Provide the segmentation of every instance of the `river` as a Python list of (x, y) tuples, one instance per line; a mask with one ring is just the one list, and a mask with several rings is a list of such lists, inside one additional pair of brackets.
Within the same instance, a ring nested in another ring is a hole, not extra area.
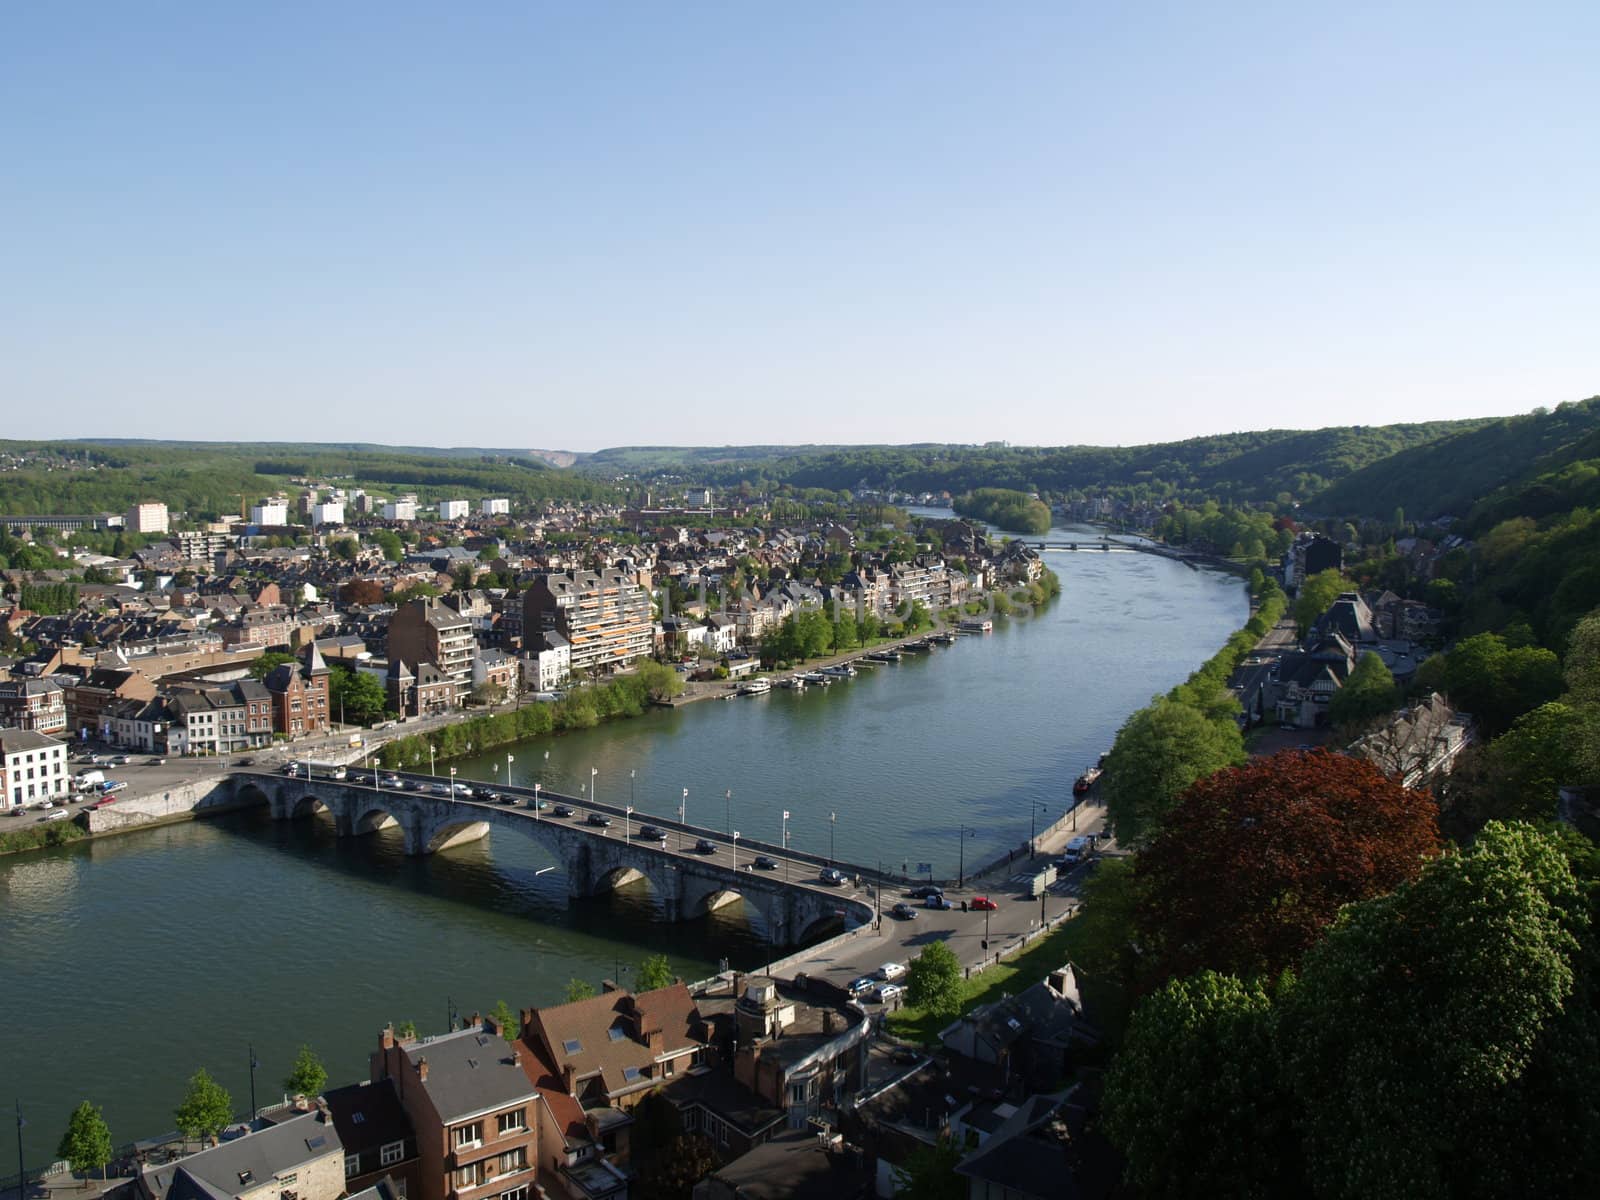
[[(560, 865), (531, 841), (503, 834), (423, 860), (406, 859), (396, 832), (340, 841), (318, 822), (273, 823), (262, 813), (242, 813), (0, 860), (0, 1099), (22, 1098), (28, 1163), (49, 1161), (72, 1106), (85, 1097), (103, 1106), (118, 1143), (165, 1130), (188, 1075), (203, 1064), (247, 1107), (249, 1044), (256, 1048), (258, 1102), (277, 1097), (298, 1043), (311, 1042), (337, 1082), (364, 1076), (366, 1055), (384, 1021), (413, 1019), (424, 1032), (444, 1027), (450, 1002), (464, 1015), (504, 999), (514, 1008), (558, 1001), (573, 976), (596, 982), (658, 950), (688, 979), (709, 975), (722, 957), (748, 967), (765, 956), (764, 931), (736, 905), (684, 926), (656, 924), (643, 886), (569, 906)], [(1041, 615), (997, 621), (995, 632), (871, 670), (828, 688), (702, 703), (514, 748), (514, 778), (577, 794), (593, 780), (602, 801), (671, 816), (688, 787), (688, 820), (777, 842), (786, 809), (793, 846), (857, 863), (931, 864), (941, 876), (1028, 838), (1031, 814), (1044, 826), (1065, 810), (1074, 776), (1106, 749), (1125, 716), (1201, 664), (1248, 615), (1241, 581), (1150, 555), (1082, 551), (1046, 554), (1063, 592)], [(494, 781), (507, 771), (504, 751), (458, 763), (463, 776)], [(1085, 537), (1084, 529), (1060, 528), (1051, 538)]]

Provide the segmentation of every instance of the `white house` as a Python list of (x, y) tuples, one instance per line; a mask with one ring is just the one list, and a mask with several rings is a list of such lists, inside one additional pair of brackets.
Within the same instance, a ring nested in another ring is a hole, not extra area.
[(561, 634), (547, 630), (526, 653), (526, 666), (523, 677), (533, 684), (535, 690), (543, 692), (552, 691), (566, 683), (570, 675), (571, 665), (571, 645)]
[(69, 794), (71, 785), (67, 769), (67, 745), (63, 742), (32, 730), (0, 728), (0, 786), (4, 787), (0, 799), (0, 808), (13, 808), (48, 800), (57, 800)]

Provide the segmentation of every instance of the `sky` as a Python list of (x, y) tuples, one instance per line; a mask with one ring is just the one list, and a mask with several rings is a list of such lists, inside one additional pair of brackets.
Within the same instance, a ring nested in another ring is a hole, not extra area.
[(1246, 429), (1368, 424), (1522, 412), (1600, 393), (1600, 4), (1566, 4), (820, 3), (170, 4), (9, 5), (0, 29), (0, 438), (130, 436), (595, 449), (614, 445), (929, 441), (1130, 444)]

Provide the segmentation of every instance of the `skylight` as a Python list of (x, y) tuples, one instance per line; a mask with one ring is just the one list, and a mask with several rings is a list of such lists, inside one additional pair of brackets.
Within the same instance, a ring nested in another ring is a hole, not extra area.
[(621, 1041), (625, 1036), (625, 1030), (619, 1026), (615, 1026), (608, 1031), (610, 1040), (613, 1042)]
[(563, 1044), (564, 1050), (568, 1053), (574, 1054), (583, 1052), (580, 1039), (566, 1039)]

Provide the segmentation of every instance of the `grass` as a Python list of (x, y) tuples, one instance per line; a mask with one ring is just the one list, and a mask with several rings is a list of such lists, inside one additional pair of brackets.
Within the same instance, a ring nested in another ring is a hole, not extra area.
[[(965, 1014), (973, 1009), (1019, 992), (1046, 977), (1051, 971), (1081, 956), (1082, 925), (1070, 919), (1016, 954), (962, 981), (960, 1013)], [(938, 1033), (956, 1018), (940, 1016), (908, 1005), (885, 1017), (884, 1024), (890, 1034), (928, 1046), (936, 1042)], [(1087, 1008), (1109, 1026), (1119, 1029), (1125, 1017), (1127, 1001), (1120, 988), (1112, 984), (1079, 976)]]
[(34, 824), (18, 830), (0, 832), (0, 854), (4, 854), (62, 845), (85, 837), (85, 830), (75, 821), (59, 821), (46, 824)]

